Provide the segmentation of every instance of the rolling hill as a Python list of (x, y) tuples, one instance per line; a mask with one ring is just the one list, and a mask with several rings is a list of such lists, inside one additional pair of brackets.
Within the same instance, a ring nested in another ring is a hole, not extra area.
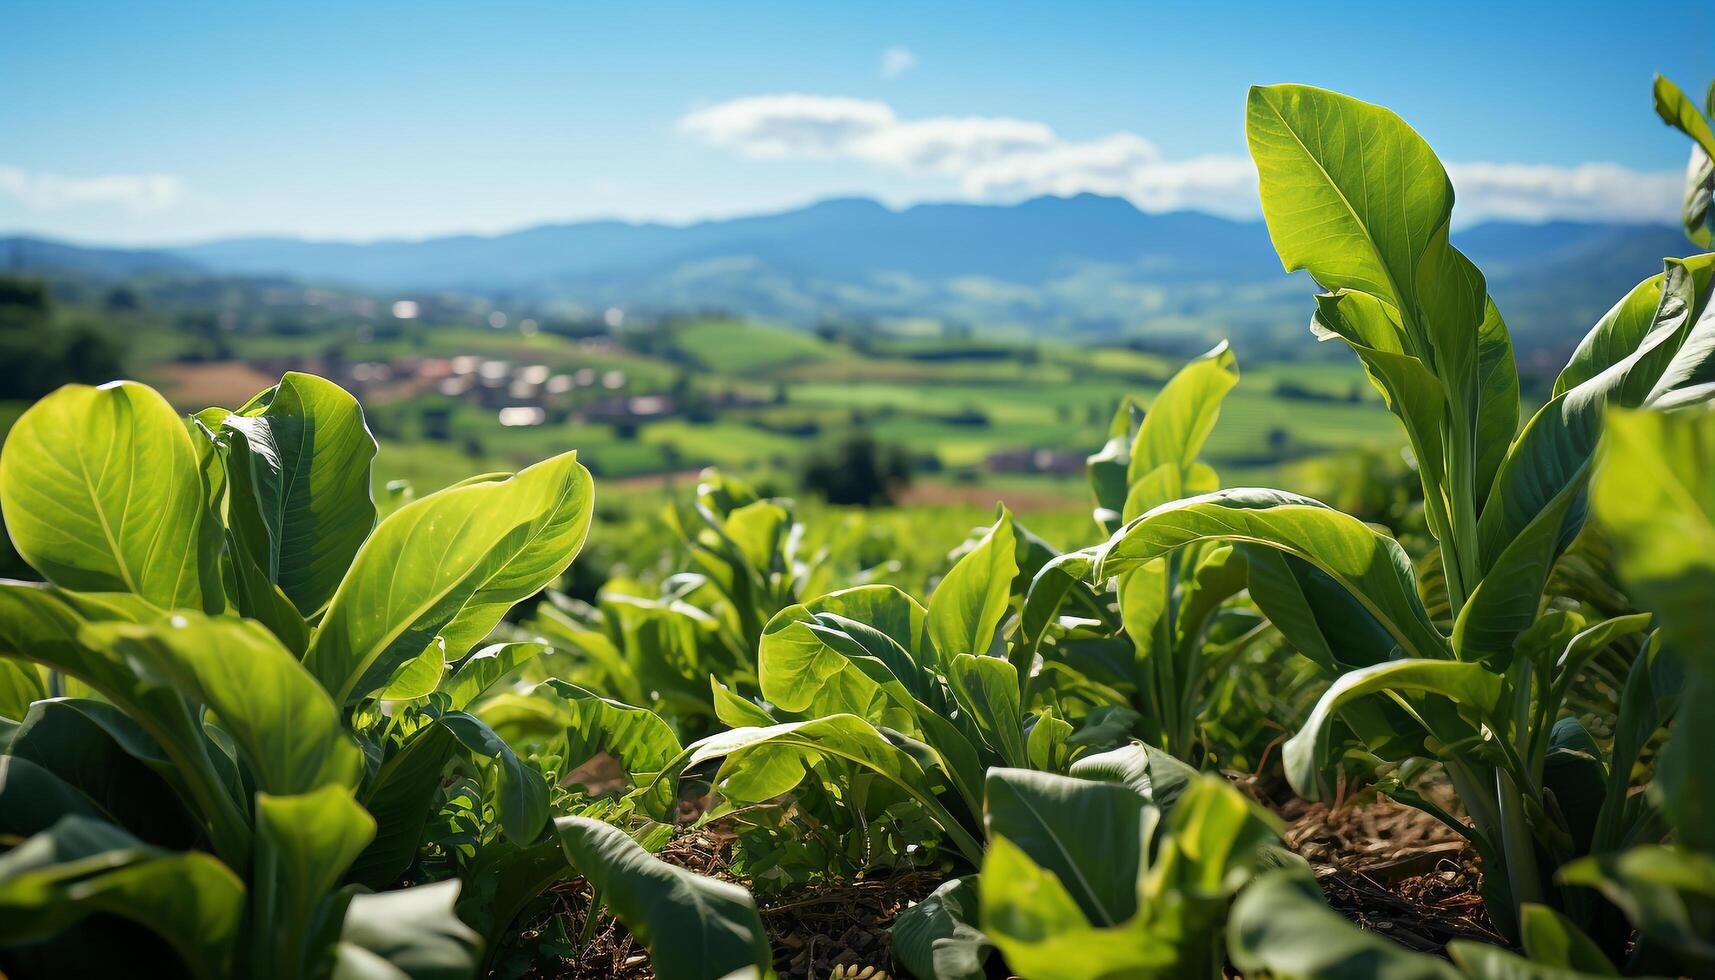
[[(1263, 225), (1190, 212), (1146, 213), (1121, 199), (1085, 194), (1067, 198), (1041, 197), (1013, 205), (923, 204), (895, 211), (868, 199), (836, 199), (785, 212), (681, 225), (597, 221), (539, 226), (505, 234), (353, 243), (274, 238), (229, 239), (143, 252), (78, 247), (33, 240), (0, 240), (0, 266), (110, 268), (117, 274), (202, 270), (216, 274), (293, 277), (400, 296), (417, 291), (456, 291), (566, 312), (618, 306), (652, 312), (713, 309), (807, 325), (826, 320), (937, 320), (1005, 333), (1144, 338), (1162, 346), (1189, 346), (1218, 335), (1249, 339), (1253, 345), (1301, 345), (1311, 283), (1283, 275)], [(1683, 254), (1686, 246), (1673, 226), (1489, 222), (1457, 231), (1454, 239), (1483, 269), (1521, 347), (1565, 347), (1633, 284), (1660, 270), (1661, 256)]]

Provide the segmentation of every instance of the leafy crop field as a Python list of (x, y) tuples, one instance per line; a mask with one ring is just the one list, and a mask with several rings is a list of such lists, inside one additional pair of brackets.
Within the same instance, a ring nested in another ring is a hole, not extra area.
[[(1030, 359), (896, 338), (852, 353), (833, 340), (727, 320), (696, 321), (650, 351), (554, 335), (457, 337), (476, 367), (399, 378), (378, 368), (392, 338), (338, 352), (374, 399), (302, 370), (187, 415), (173, 401), (231, 389), (231, 372), (61, 387), (1, 421), (0, 504), (23, 578), (0, 581), (0, 971), (6, 976), (880, 978), (1548, 978), (1715, 975), (1715, 616), (1715, 252), (1668, 259), (1591, 327), (1535, 406), (1525, 400), (1509, 331), (1479, 269), (1448, 241), (1453, 189), (1431, 147), (1390, 110), (1317, 88), (1253, 88), (1245, 122), (1268, 226), (1283, 265), (1315, 279), (1304, 316), (1347, 362), (1258, 365), (1224, 343), (1188, 361), (1132, 350), (1040, 349)], [(965, 473), (935, 504), (870, 511), (795, 501), (766, 489), (767, 460), (803, 449), (804, 417), (845, 419)], [(1658, 78), (1656, 112), (1694, 141), (1684, 211), (1689, 240), (1707, 250), (1715, 224), (1715, 86), (1702, 108)], [(554, 430), (572, 446), (545, 454), (528, 411), (497, 433), (479, 385), (542, 385), (588, 370), (591, 414)], [(1074, 453), (1075, 474), (997, 473), (982, 487), (976, 465), (1017, 446)], [(720, 413), (664, 419), (625, 388), (638, 376)], [(1007, 507), (1047, 487), (1067, 505)]]

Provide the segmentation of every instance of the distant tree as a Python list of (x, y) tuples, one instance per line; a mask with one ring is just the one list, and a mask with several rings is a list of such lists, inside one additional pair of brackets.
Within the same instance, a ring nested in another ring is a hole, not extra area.
[(870, 434), (860, 432), (847, 437), (830, 452), (818, 452), (810, 457), (803, 469), (801, 482), (806, 491), (817, 493), (833, 505), (878, 506), (894, 503), (898, 490), (909, 484), (911, 467), (908, 455), (897, 447), (883, 447)]
[(142, 307), (141, 301), (135, 290), (127, 286), (117, 286), (107, 292), (103, 300), (103, 307), (109, 311), (118, 312), (136, 311)]
[(37, 280), (0, 277), (0, 400), (34, 401), (65, 383), (103, 383), (123, 375), (123, 345), (113, 334), (83, 320), (65, 320), (59, 315), (45, 286)]

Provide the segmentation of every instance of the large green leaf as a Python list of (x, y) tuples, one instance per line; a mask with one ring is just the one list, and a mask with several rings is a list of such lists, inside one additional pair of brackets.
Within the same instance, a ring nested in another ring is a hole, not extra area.
[(1175, 964), (1174, 950), (1163, 939), (1124, 928), (1092, 926), (1062, 880), (1004, 837), (993, 837), (984, 856), (979, 882), (981, 930), (999, 947), (1011, 972), (1037, 980), (1084, 980), (1111, 977), (1170, 977)]
[(1028, 765), (1024, 733), (1024, 714), (1020, 699), (1020, 687), (1017, 672), (1010, 662), (994, 657), (959, 654), (952, 658), (949, 677), (955, 697), (987, 744), (1007, 765), (1021, 767)]
[(1663, 76), (1657, 75), (1654, 82), (1654, 100), (1656, 112), (1664, 122), (1691, 137), (1694, 143), (1688, 168), (1686, 193), (1683, 211), (1683, 224), (1689, 238), (1700, 248), (1709, 249), (1715, 230), (1715, 208), (1712, 203), (1715, 193), (1715, 136), (1708, 121), (1678, 86)]
[(587, 532), (593, 502), (589, 474), (570, 452), (538, 464), (504, 480), (463, 484), (415, 501), (388, 516), (364, 544), (329, 605), (305, 661), (340, 704), (349, 704), (379, 689), (400, 665), (417, 656), (440, 634), (450, 656), (460, 656), (489, 633), (511, 605), (550, 584), (571, 563)]
[(938, 802), (928, 775), (912, 755), (893, 744), (869, 723), (853, 715), (834, 715), (822, 718), (753, 728), (739, 728), (711, 736), (686, 747), (683, 770), (717, 758), (723, 760), (715, 776), (714, 788), (729, 799), (741, 802), (763, 802), (791, 791), (805, 778), (807, 765), (823, 759), (845, 760), (890, 781), (923, 807), (970, 860), (977, 860), (982, 850), (967, 830)]
[(1715, 620), (1709, 609), (1711, 590), (1715, 588), (1715, 411), (1689, 413), (1614, 412), (1609, 417), (1606, 455), (1595, 481), (1593, 506), (1614, 537), (1618, 571), (1641, 604), (1656, 614), (1673, 649), (1708, 671), (1715, 671)]
[(1006, 609), (1011, 593), (1012, 581), (1018, 572), (1011, 515), (1002, 507), (997, 521), (973, 548), (960, 558), (937, 585), (929, 600), (926, 623), (929, 636), (943, 663), (960, 653), (981, 654), (988, 652)]
[(279, 382), (219, 422), (232, 435), (229, 460), (232, 495), (227, 516), (236, 536), (256, 563), (306, 617), (314, 614), (330, 599), (362, 543), (376, 524), (376, 510), (371, 495), (371, 465), (377, 449), (357, 400), (334, 383), (309, 375), (288, 371)]
[(205, 821), (217, 853), (236, 867), (245, 865), (249, 848), (248, 821), (234, 788), (217, 762), (221, 752), (211, 743), (194, 708), (174, 685), (139, 675), (137, 667), (118, 647), (90, 645), (83, 632), (93, 624), (123, 624), (157, 620), (159, 612), (138, 597), (121, 593), (98, 594), (72, 593), (49, 585), (0, 581), (0, 655), (25, 659), (57, 671), (93, 689), (135, 721), (172, 762), (161, 770), (182, 784), (188, 801)]
[(501, 826), (515, 844), (524, 845), (534, 842), (541, 834), (549, 818), (548, 788), (542, 775), (519, 759), (511, 747), (478, 718), (465, 712), (447, 712), (435, 722), (446, 727), (471, 754), (494, 761), (496, 768), (497, 810)]
[(449, 674), (444, 678), (439, 690), (448, 697), (450, 707), (456, 710), (465, 709), (502, 679), (547, 652), (547, 645), (539, 642), (505, 642), (488, 645), (469, 655)]
[(354, 895), (346, 909), (331, 980), (469, 980), (477, 968), (480, 938), (454, 914), (461, 887), (456, 879), (392, 891)]
[(894, 958), (915, 976), (924, 980), (981, 980), (986, 976), (985, 965), (994, 946), (976, 925), (980, 917), (977, 875), (968, 875), (945, 882), (923, 900), (899, 913), (889, 931), (890, 944)]
[(752, 897), (738, 885), (698, 875), (655, 858), (619, 829), (599, 821), (574, 816), (557, 819), (554, 825), (571, 866), (586, 877), (632, 935), (649, 949), (655, 974), (663, 980), (697, 980), (724, 976), (744, 968), (769, 969), (772, 955)]
[(396, 882), (415, 856), (443, 778), (444, 769), (460, 743), (446, 726), (431, 723), (404, 737), (403, 744), (390, 750), (373, 776), (367, 781), (360, 802), (376, 818), (377, 834), (348, 870), (348, 880), (379, 890)]
[(225, 865), (204, 852), (169, 852), (145, 845), (114, 826), (69, 816), (0, 857), (0, 944), (43, 940), (93, 914), (106, 913), (136, 921), (165, 940), (198, 978), (228, 977), (245, 909), (245, 885)]
[[(1136, 516), (1128, 511), (1135, 508), (1140, 512), (1183, 495), (1196, 459), (1218, 419), (1222, 399), (1240, 380), (1236, 358), (1224, 341), (1210, 351), (1189, 363), (1173, 376), (1150, 403), (1131, 444), (1127, 473), (1128, 492), (1125, 518)], [(1173, 475), (1169, 489), (1158, 499), (1134, 500), (1133, 489), (1143, 478), (1165, 466)]]
[(567, 766), (576, 766), (603, 750), (615, 757), (634, 785), (652, 785), (661, 796), (656, 805), (663, 808), (671, 803), (672, 786), (658, 778), (682, 750), (679, 740), (667, 722), (654, 712), (602, 697), (582, 688), (551, 678), (535, 689), (533, 697), (550, 699), (563, 714)]
[[(915, 681), (920, 669), (911, 659), (922, 639), (925, 612), (917, 602), (895, 587), (863, 586), (828, 594), (803, 605), (788, 606), (773, 617), (764, 629), (758, 653), (758, 677), (762, 696), (783, 711), (812, 716), (850, 712), (879, 725), (910, 733), (918, 730), (915, 705), (904, 679)], [(876, 652), (889, 653), (886, 642), (866, 645), (841, 627), (854, 622), (878, 632), (898, 650), (891, 666), (876, 656)]]
[(1344, 674), (1323, 694), (1300, 730), (1284, 744), (1283, 763), (1289, 781), (1300, 796), (1313, 800), (1319, 797), (1317, 774), (1328, 750), (1329, 727), (1337, 711), (1348, 702), (1359, 697), (1389, 691), (1414, 691), (1442, 695), (1479, 716), (1493, 711), (1501, 693), (1501, 677), (1475, 662), (1407, 659), (1386, 662)]
[(1430, 619), (1418, 595), (1410, 560), (1398, 543), (1357, 520), (1308, 498), (1271, 490), (1243, 489), (1221, 491), (1163, 505), (1123, 527), (1107, 545), (1097, 571), (1101, 578), (1119, 574), (1200, 541), (1237, 541), (1270, 547), (1306, 561), (1338, 582), (1386, 630), (1396, 645), (1409, 657), (1447, 656), (1447, 644)]
[(1287, 271), (1307, 269), (1326, 290), (1348, 288), (1370, 293), (1410, 317), (1419, 305), (1417, 280), (1420, 263), (1450, 219), (1454, 190), (1433, 150), (1402, 120), (1388, 109), (1306, 85), (1252, 87), (1247, 104), (1247, 138), (1259, 172), (1262, 207), (1277, 251)]
[(1033, 863), (1057, 877), (1087, 921), (1097, 926), (1114, 926), (1131, 918), (1138, 908), (1137, 881), (1142, 865), (1145, 828), (1145, 799), (1126, 785), (1018, 769), (991, 769), (986, 782), (985, 826), (991, 838), (1001, 837), (1024, 852)]
[(257, 793), (255, 803), (257, 846), (252, 881), (253, 920), (260, 928), (249, 936), (254, 976), (291, 978), (306, 972), (319, 958), (321, 951), (311, 947), (316, 915), (354, 860), (374, 838), (377, 822), (356, 801), (350, 788), (330, 784), (308, 793), (286, 796)]
[[(196, 820), (183, 804), (183, 791), (172, 764), (158, 743), (139, 725), (112, 704), (96, 699), (54, 698), (33, 704), (12, 736), (5, 760), (31, 762), (50, 772), (93, 802), (107, 818), (150, 844), (175, 849), (188, 849), (200, 841)], [(8, 824), (21, 812), (17, 802), (9, 795), (0, 824)], [(45, 830), (51, 819), (28, 832)], [(16, 827), (7, 826), (4, 833), (20, 833)]]
[(178, 613), (151, 624), (97, 623), (84, 626), (79, 635), (90, 648), (109, 650), (137, 670), (139, 684), (169, 687), (191, 704), (210, 707), (254, 775), (256, 789), (283, 796), (304, 793), (330, 784), (354, 789), (363, 773), (363, 760), (333, 701), (270, 632), (251, 621)]
[[(1494, 567), (1510, 544), (1548, 509), (1567, 486), (1581, 478), (1596, 451), (1605, 406), (1637, 407), (1649, 398), (1707, 306), (1711, 273), (1715, 273), (1714, 255), (1667, 261), (1658, 304), (1649, 328), (1632, 349), (1610, 363), (1604, 363), (1625, 347), (1618, 333), (1636, 327), (1598, 326), (1617, 336), (1611, 341), (1585, 344), (1588, 358), (1578, 362), (1579, 372), (1591, 375), (1554, 397), (1533, 416), (1509, 451), (1478, 525), (1480, 567), (1485, 573)], [(1558, 545), (1562, 550), (1583, 524), (1584, 510), (1580, 494), (1560, 521)]]
[(67, 385), (37, 402), (11, 427), (0, 455), (0, 500), (7, 528), (19, 553), (51, 582), (80, 592), (130, 592), (160, 607), (218, 611), (224, 603), (217, 558), (218, 536), (206, 535), (207, 503), (196, 450), (184, 422), (155, 390), (131, 381), (99, 386)]
[(1247, 138), (1259, 172), (1262, 207), (1276, 248), (1287, 271), (1306, 268), (1324, 289), (1368, 292), (1397, 312), (1405, 335), (1401, 350), (1422, 360), (1447, 388), (1453, 420), (1471, 437), (1479, 426), (1479, 332), (1485, 317), (1486, 297), (1483, 276), (1447, 242), (1454, 189), (1434, 152), (1401, 118), (1384, 108), (1306, 85), (1252, 87), (1247, 105)]

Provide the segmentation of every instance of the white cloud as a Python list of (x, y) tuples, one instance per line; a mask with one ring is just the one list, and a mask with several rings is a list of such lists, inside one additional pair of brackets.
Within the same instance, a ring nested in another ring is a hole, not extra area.
[[(741, 97), (692, 112), (679, 121), (681, 131), (705, 143), (757, 159), (851, 159), (910, 176), (952, 178), (967, 197), (979, 200), (1011, 200), (1044, 194), (1065, 195), (1087, 192), (1124, 197), (1146, 211), (1193, 209), (1240, 217), (1257, 216), (1256, 173), (1248, 157), (1216, 154), (1170, 160), (1145, 136), (1123, 131), (1087, 140), (1067, 140), (1045, 123), (1006, 117), (952, 116), (903, 119), (884, 101), (802, 94)], [(1678, 212), (1683, 176), (1676, 172), (1642, 172), (1611, 163), (1592, 162), (1570, 166), (1475, 162), (1447, 164), (1457, 193), (1456, 221), (1463, 224), (1490, 218), (1525, 220), (1570, 219), (1624, 221), (1671, 221)]]
[(1684, 186), (1684, 176), (1676, 171), (1642, 172), (1612, 163), (1586, 163), (1571, 167), (1506, 163), (1471, 162), (1446, 165), (1455, 188), (1458, 213), (1532, 221), (1554, 218), (1593, 220), (1654, 221), (1669, 219), (1678, 213)]
[(32, 172), (10, 166), (0, 166), (0, 195), (12, 197), (30, 210), (47, 211), (91, 205), (116, 205), (137, 213), (160, 211), (177, 204), (183, 195), (183, 183), (177, 176), (165, 174), (110, 174), (85, 177), (73, 177), (54, 173)]
[(893, 46), (883, 52), (880, 67), (880, 74), (883, 79), (891, 81), (897, 79), (917, 66), (918, 59), (915, 53), (903, 46)]

